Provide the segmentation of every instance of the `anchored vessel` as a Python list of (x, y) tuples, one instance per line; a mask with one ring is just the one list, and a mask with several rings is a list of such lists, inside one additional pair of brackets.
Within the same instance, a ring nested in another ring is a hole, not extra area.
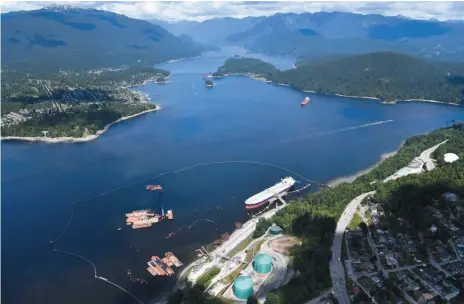
[(301, 103), (301, 106), (303, 106), (307, 105), (310, 100), (311, 99), (307, 96)]
[(286, 177), (280, 182), (269, 188), (259, 193), (252, 196), (245, 201), (245, 209), (252, 209), (260, 207), (266, 204), (277, 195), (280, 195), (284, 193), (289, 189), (295, 184), (295, 180), (291, 177)]
[[(163, 205), (161, 209), (161, 214), (158, 214), (152, 211), (151, 209), (137, 210), (130, 213), (126, 213), (126, 225), (132, 225), (133, 229), (145, 228), (150, 227), (154, 224), (164, 219), (174, 220), (173, 210), (167, 210), (167, 213), (165, 214)], [(146, 190), (151, 191), (158, 191), (162, 192), (163, 190), (162, 185), (146, 185)]]

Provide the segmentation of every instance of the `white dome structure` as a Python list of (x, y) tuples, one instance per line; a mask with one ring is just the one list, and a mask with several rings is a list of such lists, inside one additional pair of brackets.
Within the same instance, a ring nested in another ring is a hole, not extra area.
[(447, 153), (445, 154), (444, 155), (444, 161), (448, 163), (452, 163), (458, 160), (459, 158), (456, 154), (452, 153)]

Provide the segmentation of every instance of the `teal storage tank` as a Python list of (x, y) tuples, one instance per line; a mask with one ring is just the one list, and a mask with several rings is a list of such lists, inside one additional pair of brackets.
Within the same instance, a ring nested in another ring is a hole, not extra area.
[(233, 292), (235, 296), (239, 299), (246, 300), (249, 296), (253, 294), (253, 281), (251, 277), (247, 276), (238, 276), (234, 281), (233, 288)]
[(281, 233), (282, 229), (278, 226), (274, 224), (270, 227), (270, 229), (269, 230), (271, 234), (275, 235), (279, 235)]
[(272, 257), (268, 254), (264, 253), (260, 253), (255, 256), (253, 263), (253, 267), (256, 272), (261, 273), (267, 273), (271, 271), (272, 265)]

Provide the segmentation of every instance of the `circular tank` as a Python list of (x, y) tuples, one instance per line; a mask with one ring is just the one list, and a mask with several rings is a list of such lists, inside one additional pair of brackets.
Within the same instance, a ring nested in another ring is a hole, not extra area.
[(256, 272), (261, 273), (267, 273), (271, 271), (272, 265), (272, 259), (270, 255), (265, 253), (260, 253), (255, 256), (253, 263), (253, 267)]
[(251, 277), (247, 276), (239, 276), (234, 280), (233, 289), (234, 295), (239, 299), (246, 300), (249, 296), (253, 294), (253, 281)]
[(276, 235), (280, 234), (282, 229), (278, 226), (274, 224), (274, 225), (271, 226), (269, 231), (270, 231), (271, 234)]

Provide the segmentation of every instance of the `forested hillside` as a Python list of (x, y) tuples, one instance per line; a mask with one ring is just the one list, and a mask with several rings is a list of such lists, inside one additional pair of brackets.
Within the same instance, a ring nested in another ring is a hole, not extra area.
[(190, 41), (179, 39), (161, 27), (148, 22), (105, 11), (61, 6), (53, 6), (43, 9), (31, 11), (22, 11), (6, 13), (1, 16), (2, 69), (28, 70), (39, 71), (56, 71), (60, 69), (88, 69), (93, 68), (116, 67), (127, 64), (153, 64), (168, 60), (200, 55), (201, 50), (198, 45), (193, 45)]
[(244, 31), (232, 34), (226, 39), (229, 43), (243, 46), (254, 51), (270, 54), (288, 55), (312, 59), (335, 54), (341, 54), (350, 55), (384, 51), (393, 51), (422, 57), (442, 60), (463, 61), (464, 31), (464, 24), (431, 20), (426, 21), (409, 19), (399, 16), (384, 16), (376, 14), (369, 14), (365, 15), (345, 12), (318, 12), (297, 14), (292, 13), (275, 15), (263, 18), (252, 27)]
[[(336, 224), (344, 209), (351, 200), (360, 194), (374, 190), (378, 191), (373, 200), (391, 208), (398, 208), (399, 212), (404, 218), (412, 221), (415, 215), (421, 212), (426, 203), (448, 191), (456, 193), (460, 196), (464, 196), (464, 124), (453, 124), (453, 126), (436, 130), (426, 135), (420, 135), (409, 138), (396, 154), (368, 173), (358, 178), (352, 183), (344, 183), (333, 188), (325, 188), (320, 191), (292, 201), (288, 206), (277, 213), (273, 218), (259, 223), (253, 237), (259, 237), (265, 232), (271, 223), (275, 223), (283, 228), (284, 233), (298, 236), (302, 242), (300, 246), (294, 247), (292, 252), (293, 260), (293, 266), (300, 272), (289, 283), (267, 294), (266, 303), (279, 304), (298, 304), (303, 303), (317, 296), (322, 292), (328, 290), (332, 285), (329, 269), (329, 261), (331, 257), (331, 247)], [(386, 183), (379, 181), (389, 176), (418, 156), (424, 150), (446, 140), (448, 138), (448, 142), (440, 147), (433, 156), (440, 161), (440, 166), (432, 171), (416, 175), (411, 175)], [(221, 299), (208, 299), (200, 285), (193, 288), (189, 287), (170, 296), (168, 303), (176, 304), (186, 301), (190, 303), (221, 303)], [(444, 153), (457, 152), (460, 157), (459, 161), (449, 164), (441, 162)]]
[(155, 109), (156, 105), (148, 103), (144, 95), (127, 89), (129, 87), (142, 84), (147, 81), (155, 81), (164, 80), (170, 72), (149, 67), (136, 66), (117, 69), (107, 69), (76, 72), (70, 71), (44, 75), (11, 71), (5, 71), (2, 76), (9, 81), (2, 81), (2, 115), (1, 130), (2, 136), (39, 137), (45, 134), (49, 137), (84, 137), (95, 133), (106, 125), (122, 117), (139, 113), (146, 110)]
[[(277, 223), (285, 232), (299, 236), (303, 241), (302, 246), (294, 250), (294, 265), (300, 272), (299, 276), (291, 280), (288, 284), (269, 294), (267, 298), (268, 303), (279, 304), (303, 303), (332, 286), (329, 270), (330, 249), (336, 222), (350, 200), (365, 192), (377, 190), (374, 200), (379, 203), (397, 206), (404, 218), (408, 219), (418, 212), (428, 197), (438, 197), (445, 192), (450, 191), (464, 196), (464, 124), (457, 124), (451, 127), (437, 130), (427, 135), (421, 135), (410, 138), (395, 156), (388, 159), (372, 171), (358, 178), (352, 183), (345, 183), (333, 188), (326, 188), (318, 192), (291, 202), (288, 207), (280, 211), (271, 221)], [(379, 182), (371, 183), (387, 177), (419, 155), (423, 150), (431, 147), (445, 140), (450, 139), (437, 154), (437, 158), (442, 157), (442, 152), (459, 151), (460, 160), (451, 164), (445, 164), (432, 171), (417, 175), (411, 175), (386, 183)]]
[(387, 102), (414, 99), (435, 100), (450, 103), (464, 104), (464, 64), (441, 63), (390, 52), (381, 52), (362, 55), (349, 56), (331, 60), (315, 61), (299, 66), (295, 69), (280, 71), (268, 63), (256, 59), (242, 58), (232, 58), (227, 60), (223, 66), (219, 68), (214, 75), (218, 76), (230, 73), (250, 73), (262, 76), (276, 83), (287, 84), (298, 89), (331, 94), (339, 94), (351, 96), (358, 96), (375, 97)]

